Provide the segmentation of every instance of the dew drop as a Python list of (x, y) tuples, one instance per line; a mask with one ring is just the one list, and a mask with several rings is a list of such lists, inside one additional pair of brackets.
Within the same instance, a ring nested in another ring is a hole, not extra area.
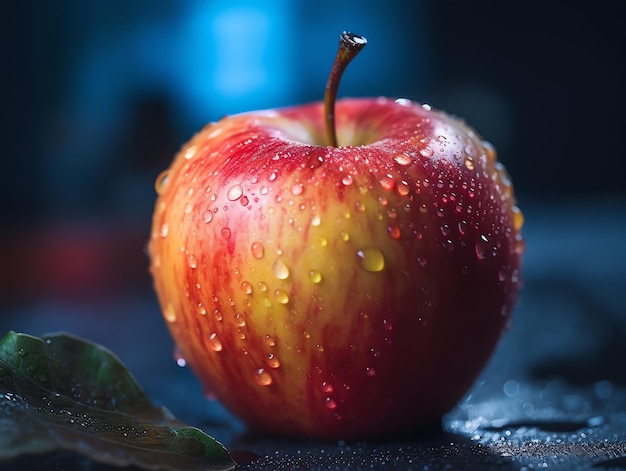
[(322, 274), (317, 270), (310, 270), (309, 273), (309, 278), (313, 283), (318, 284), (322, 281)]
[(302, 183), (297, 183), (293, 185), (291, 189), (291, 193), (295, 196), (301, 195), (303, 192), (304, 188)]
[(395, 181), (391, 175), (388, 174), (379, 180), (380, 185), (386, 190), (390, 191), (394, 188), (395, 184)]
[(254, 377), (254, 381), (260, 386), (269, 386), (272, 382), (272, 378), (270, 374), (263, 368), (260, 368), (255, 372)]
[(333, 392), (334, 390), (333, 385), (327, 382), (328, 381), (323, 381), (321, 385), (321, 389), (323, 393), (329, 394)]
[(411, 157), (405, 154), (399, 154), (394, 157), (395, 161), (399, 164), (404, 166), (409, 165), (412, 161)]
[(326, 237), (320, 237), (319, 240), (320, 245), (324, 247), (326, 247), (328, 245), (328, 241)]
[(348, 186), (352, 184), (353, 183), (353, 179), (352, 176), (348, 175), (347, 175), (342, 178), (342, 183), (346, 186)]
[(165, 318), (167, 322), (172, 323), (176, 322), (177, 318), (176, 310), (175, 309), (172, 303), (168, 303), (165, 307), (163, 313)]
[(483, 260), (487, 258), (487, 254), (489, 253), (489, 241), (485, 235), (481, 235), (479, 239), (475, 245), (475, 251), (476, 255), (479, 260)]
[(268, 308), (272, 306), (272, 304), (271, 300), (267, 297), (265, 295), (262, 300), (264, 306)]
[(197, 260), (195, 256), (196, 255), (190, 254), (187, 258), (187, 265), (190, 266), (188, 267), (193, 269), (197, 268)]
[(373, 377), (376, 376), (376, 372), (374, 368), (370, 367), (367, 367), (365, 371), (367, 376), (369, 377)]
[(419, 266), (423, 268), (424, 267), (427, 265), (427, 260), (423, 257), (417, 257), (417, 262)]
[(470, 170), (474, 170), (474, 168), (475, 168), (473, 159), (471, 156), (467, 155), (464, 160), (464, 163), (467, 169)]
[(258, 285), (259, 289), (263, 292), (266, 292), (268, 288), (266, 283), (262, 281), (258, 283)]
[(243, 327), (246, 325), (246, 321), (244, 317), (241, 313), (236, 313), (234, 317), (234, 322), (237, 327)]
[(272, 182), (277, 179), (277, 175), (276, 171), (274, 171), (268, 176), (268, 180), (271, 182)]
[(341, 231), (340, 234), (341, 239), (346, 242), (349, 241), (350, 237), (349, 233), (345, 231)]
[(242, 290), (248, 295), (251, 295), (253, 291), (252, 285), (247, 281), (244, 281), (241, 286)]
[(26, 352), (24, 348), (19, 348), (17, 352), (20, 357), (24, 357), (26, 356)]
[(207, 312), (206, 309), (202, 303), (200, 303), (199, 302), (197, 311), (199, 315), (206, 315)]
[(290, 273), (289, 269), (285, 263), (281, 260), (280, 259), (275, 261), (272, 267), (273, 272), (276, 277), (277, 278), (283, 280), (288, 278)]
[(399, 195), (404, 196), (408, 195), (410, 190), (409, 185), (404, 182), (400, 182), (397, 187), (397, 191)]
[(221, 236), (225, 239), (229, 239), (231, 236), (231, 232), (230, 228), (226, 227), (225, 227), (221, 229)]
[(277, 368), (280, 366), (280, 362), (276, 355), (273, 353), (269, 353), (267, 356), (267, 365), (271, 368)]
[(365, 248), (358, 250), (357, 253), (361, 267), (368, 271), (373, 272), (379, 272), (383, 270), (385, 265), (384, 255), (380, 249), (376, 247), (365, 247)]
[(263, 258), (264, 254), (264, 247), (262, 243), (257, 241), (256, 241), (252, 243), (251, 248), (251, 252), (254, 258), (259, 259)]
[(223, 345), (220, 339), (218, 338), (216, 333), (215, 332), (210, 335), (208, 340), (209, 346), (213, 351), (217, 352), (222, 351), (223, 347)]
[(321, 221), (320, 217), (318, 215), (314, 215), (311, 220), (311, 224), (316, 227), (320, 225)]
[(441, 226), (440, 229), (441, 232), (444, 237), (448, 237), (449, 236), (451, 231), (449, 226), (446, 224), (445, 224)]
[(336, 409), (337, 405), (335, 401), (331, 398), (330, 397), (326, 397), (325, 400), (325, 405), (328, 409), (332, 410)]
[(520, 230), (522, 228), (524, 221), (524, 217), (519, 207), (515, 206), (512, 207), (513, 217), (513, 223), (516, 230)]
[(169, 181), (170, 174), (169, 169), (166, 169), (159, 174), (155, 182), (155, 190), (158, 195), (161, 195), (165, 190)]
[(160, 234), (162, 238), (168, 237), (167, 236), (169, 232), (169, 227), (168, 223), (163, 223), (160, 230)]
[(387, 227), (388, 232), (391, 237), (396, 240), (400, 238), (401, 234), (399, 227), (394, 225), (395, 226), (391, 226)]
[(191, 203), (189, 203), (185, 206), (184, 211), (185, 214), (190, 214), (192, 212), (193, 206)]
[(213, 219), (213, 212), (210, 210), (206, 210), (208, 211), (204, 211), (203, 215), (203, 219), (205, 223), (210, 223)]
[(280, 304), (288, 304), (289, 302), (289, 297), (286, 291), (285, 291), (281, 289), (276, 289), (274, 292), (274, 297), (276, 301)]
[(222, 312), (218, 309), (215, 309), (213, 313), (214, 318), (217, 322), (221, 322), (223, 320), (223, 316)]
[(498, 279), (500, 282), (504, 282), (508, 277), (509, 271), (509, 267), (506, 265), (504, 265), (499, 269), (498, 274)]
[(276, 337), (268, 334), (268, 335), (265, 336), (265, 342), (267, 346), (271, 347), (275, 347), (276, 345)]
[(240, 202), (242, 206), (246, 206), (248, 205), (249, 201), (248, 197), (244, 195), (240, 198)]
[(461, 220), (458, 224), (458, 230), (461, 235), (465, 235), (467, 231), (467, 227), (468, 225), (467, 221), (463, 220)]

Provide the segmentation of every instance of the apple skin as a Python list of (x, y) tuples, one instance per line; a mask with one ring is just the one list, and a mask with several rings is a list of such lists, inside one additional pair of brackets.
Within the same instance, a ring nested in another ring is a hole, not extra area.
[(149, 252), (155, 288), (168, 327), (182, 355), (206, 389), (252, 428), (276, 434), (327, 439), (369, 439), (419, 430), (435, 424), (468, 391), (507, 328), (520, 284), (520, 260), (524, 245), (520, 230), (524, 219), (515, 202), (511, 183), (493, 148), (461, 121), (406, 99), (341, 99), (335, 104), (339, 147), (323, 146), (324, 112), (322, 103), (234, 115), (207, 126), (184, 146), (167, 170), (159, 177)]

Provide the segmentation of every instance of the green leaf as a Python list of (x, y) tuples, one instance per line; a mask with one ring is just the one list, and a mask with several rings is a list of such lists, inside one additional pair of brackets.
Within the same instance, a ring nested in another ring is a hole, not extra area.
[(73, 451), (96, 461), (118, 466), (133, 465), (147, 469), (184, 470), (231, 470), (236, 465), (223, 445), (196, 428), (188, 426), (175, 418), (167, 409), (155, 406), (120, 360), (106, 348), (64, 333), (50, 335), (39, 338), (10, 331), (0, 342), (0, 460), (14, 458), (25, 454)]

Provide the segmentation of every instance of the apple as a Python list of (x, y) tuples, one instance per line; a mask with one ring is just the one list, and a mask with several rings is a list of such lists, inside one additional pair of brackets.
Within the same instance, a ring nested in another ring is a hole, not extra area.
[(516, 204), (510, 179), (492, 147), (461, 120), (406, 99), (368, 98), (335, 100), (339, 79), (347, 63), (365, 44), (365, 38), (344, 32), (322, 103), (232, 115), (206, 126), (185, 145), (156, 183), (157, 198), (149, 247), (152, 277), (166, 323), (183, 357), (207, 390), (254, 429), (277, 434), (333, 440), (370, 439), (422, 429), (438, 422), (470, 388), (509, 323), (520, 284), (520, 259), (525, 246), (520, 231), (524, 219)]

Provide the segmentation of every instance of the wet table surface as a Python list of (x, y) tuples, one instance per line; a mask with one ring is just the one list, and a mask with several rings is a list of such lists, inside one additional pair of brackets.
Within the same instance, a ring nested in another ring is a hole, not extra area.
[[(525, 236), (527, 243), (523, 273), (525, 284), (509, 333), (503, 338), (489, 364), (466, 397), (443, 419), (441, 431), (394, 440), (362, 443), (318, 443), (259, 436), (250, 433), (217, 402), (204, 400), (200, 386), (188, 369), (177, 366), (172, 357), (172, 343), (160, 315), (154, 294), (146, 290), (95, 304), (73, 305), (49, 301), (26, 302), (4, 310), (0, 319), (0, 331), (13, 330), (37, 335), (64, 330), (107, 346), (121, 358), (155, 403), (164, 405), (181, 420), (200, 428), (226, 445), (242, 469), (259, 470), (307, 469), (320, 470), (369, 469), (436, 470), (517, 470), (548, 469), (571, 470), (626, 470), (626, 214), (624, 200), (613, 202), (606, 200), (559, 206), (531, 205), (526, 211)], [(59, 453), (0, 462), (0, 470), (25, 469), (114, 469), (76, 455)]]

